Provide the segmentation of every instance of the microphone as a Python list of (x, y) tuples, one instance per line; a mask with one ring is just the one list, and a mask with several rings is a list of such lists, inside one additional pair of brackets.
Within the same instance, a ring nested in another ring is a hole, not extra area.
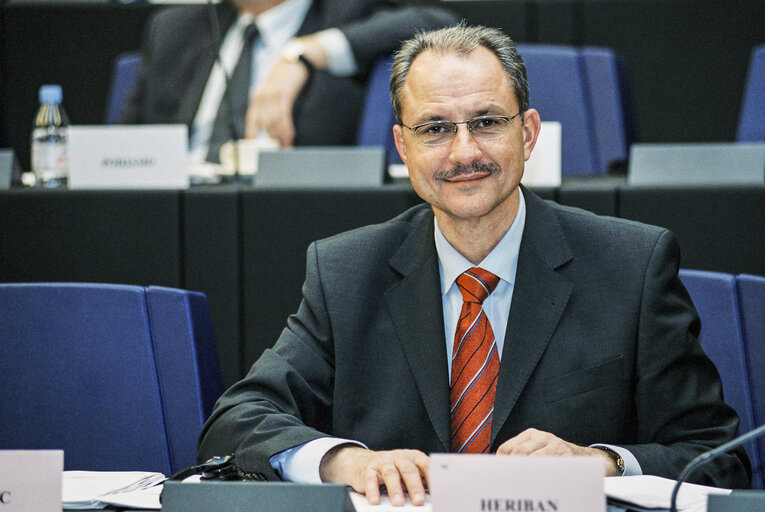
[(688, 477), (692, 471), (702, 464), (750, 440), (758, 437), (765, 433), (765, 423), (757, 428), (717, 447), (701, 454), (690, 461), (681, 472), (674, 487), (671, 495), (670, 512), (677, 512), (676, 503), (679, 490), (681, 485)]
[(234, 184), (240, 184), (241, 179), (240, 172), (239, 149), (236, 141), (244, 136), (240, 134), (234, 118), (235, 108), (233, 101), (230, 95), (230, 82), (231, 78), (222, 61), (220, 54), (222, 43), (222, 36), (219, 19), (215, 6), (214, 0), (206, 0), (208, 15), (215, 52), (215, 61), (220, 68), (223, 74), (225, 88), (222, 100), (226, 102), (231, 114), (228, 119), (230, 132), (234, 140), (233, 148), (234, 170)]

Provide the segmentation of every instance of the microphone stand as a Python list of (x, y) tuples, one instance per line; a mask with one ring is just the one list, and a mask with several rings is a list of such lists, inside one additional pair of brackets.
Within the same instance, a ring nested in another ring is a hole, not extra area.
[(670, 512), (677, 512), (677, 496), (681, 485), (688, 477), (692, 471), (702, 464), (750, 440), (760, 436), (765, 432), (765, 424), (753, 430), (715, 448), (699, 455), (690, 461), (681, 472), (674, 487), (671, 495)]

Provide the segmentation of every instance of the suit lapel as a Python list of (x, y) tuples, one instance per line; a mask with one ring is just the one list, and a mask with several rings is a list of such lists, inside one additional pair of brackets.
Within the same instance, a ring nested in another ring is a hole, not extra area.
[[(523, 237), (521, 244), (512, 302), (501, 360), (492, 426), (492, 443), (509, 416), (529, 378), (545, 350), (568, 303), (573, 287), (569, 281), (556, 272), (556, 268), (573, 258), (573, 254), (554, 213), (542, 200), (527, 190), (523, 189), (527, 210)], [(494, 443), (492, 449), (498, 448)]]
[(413, 374), (429, 417), (444, 451), (449, 451), (450, 443), (449, 408), (449, 387), (438, 262), (433, 236), (434, 225), (431, 211), (417, 219), (415, 227), (391, 260), (391, 265), (402, 275), (402, 279), (385, 291), (385, 301), (411, 370)]
[[(196, 46), (190, 46), (188, 52), (184, 52), (178, 57), (182, 60), (177, 65), (179, 72), (176, 77), (175, 90), (186, 90), (185, 94), (178, 98), (175, 120), (180, 123), (184, 123), (191, 127), (201, 102), (202, 96), (216, 58), (216, 48), (213, 41), (214, 37), (202, 37), (203, 42)], [(224, 1), (217, 7), (221, 33), (223, 39), (236, 18), (236, 11), (230, 3)], [(204, 33), (210, 33), (209, 25)]]

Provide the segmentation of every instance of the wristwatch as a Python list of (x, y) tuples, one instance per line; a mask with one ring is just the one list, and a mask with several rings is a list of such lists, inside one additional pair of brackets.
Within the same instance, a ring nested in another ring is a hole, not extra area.
[(612, 449), (605, 446), (595, 446), (593, 447), (604, 452), (613, 460), (617, 468), (621, 475), (623, 475), (625, 471), (625, 464), (622, 456)]
[(306, 44), (297, 39), (293, 39), (284, 46), (280, 53), (280, 58), (288, 62), (293, 63), (299, 62), (303, 64), (311, 75), (314, 73), (315, 67), (305, 55), (306, 51)]

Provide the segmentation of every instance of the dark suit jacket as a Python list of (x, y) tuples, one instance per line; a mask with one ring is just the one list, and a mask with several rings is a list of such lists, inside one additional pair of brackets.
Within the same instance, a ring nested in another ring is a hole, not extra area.
[[(524, 189), (527, 214), (500, 368), (492, 427), (492, 449), (531, 426), (578, 444), (607, 443), (624, 446), (635, 455), (645, 473), (675, 478), (692, 457), (735, 436), (738, 424), (736, 413), (723, 403), (720, 381), (715, 368), (698, 345), (699, 319), (677, 275), (680, 252), (675, 237), (664, 229), (596, 215), (546, 202)], [(427, 205), (419, 205), (386, 223), (360, 229), (316, 242), (309, 247), (304, 299), (273, 349), (266, 351), (244, 379), (223, 395), (203, 430), (199, 446), (200, 459), (233, 452), (241, 467), (273, 477), (268, 460), (273, 454), (327, 434), (362, 441), (373, 449), (416, 448), (428, 453), (450, 451), (449, 386), (437, 255), (433, 238), (433, 213)], [(707, 463), (691, 478), (695, 481), (726, 487), (749, 487), (749, 462), (741, 450)]]
[[(402, 41), (414, 35), (417, 29), (430, 29), (452, 24), (457, 20), (451, 13), (442, 8), (403, 1), (365, 0), (314, 0), (298, 35), (308, 34), (331, 27), (339, 28), (346, 35), (361, 71), (357, 77), (336, 77), (326, 72), (316, 72), (297, 100), (293, 112), (296, 130), (295, 145), (355, 145), (357, 125), (365, 91), (365, 74), (373, 61), (396, 50)], [(161, 11), (150, 20), (145, 36), (142, 51), (142, 63), (138, 78), (120, 122), (125, 123), (182, 123), (191, 127), (215, 59), (215, 49), (206, 6), (175, 6)], [(224, 2), (217, 7), (223, 35), (236, 18), (236, 13), (231, 3)]]

